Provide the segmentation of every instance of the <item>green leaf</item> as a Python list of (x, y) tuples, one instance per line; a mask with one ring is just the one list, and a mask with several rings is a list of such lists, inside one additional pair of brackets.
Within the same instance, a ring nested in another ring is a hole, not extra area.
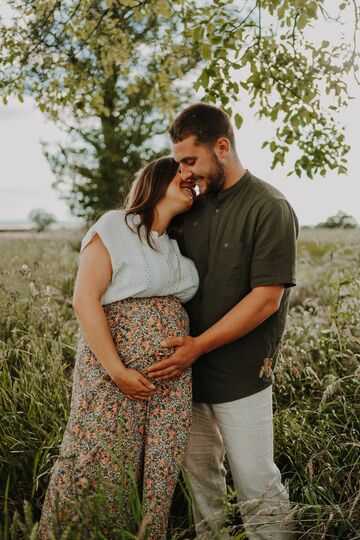
[(197, 92), (202, 84), (201, 81), (201, 77), (199, 77), (195, 82), (193, 85), (194, 88), (196, 92)]
[(234, 119), (236, 128), (239, 130), (243, 122), (243, 117), (238, 113), (236, 113)]
[(202, 38), (203, 34), (203, 27), (201, 26), (196, 26), (193, 30), (192, 34), (194, 43), (195, 42), (197, 42)]
[(327, 48), (330, 44), (330, 42), (326, 40), (323, 40), (321, 46), (323, 48)]
[(285, 14), (285, 6), (284, 4), (282, 5), (278, 8), (278, 17), (279, 19), (283, 19), (283, 18)]
[(296, 129), (298, 128), (299, 124), (299, 120), (297, 116), (292, 116), (290, 119), (290, 123), (293, 128)]
[[(157, 2), (157, 6), (156, 8), (159, 14), (160, 13), (163, 17), (167, 17), (170, 16), (171, 12), (169, 4), (166, 2)], [(137, 4), (135, 4), (136, 6), (137, 8)]]
[(275, 141), (272, 141), (270, 144), (270, 148), (271, 152), (275, 152), (277, 148), (277, 145)]
[(200, 51), (201, 55), (204, 60), (210, 60), (212, 55), (211, 54), (211, 46), (208, 44), (203, 44), (200, 49)]
[(318, 5), (316, 0), (312, 0), (312, 1), (306, 4), (306, 10), (307, 14), (311, 17), (316, 18)]
[(302, 30), (307, 25), (308, 21), (308, 19), (304, 12), (302, 13), (299, 18), (297, 22), (297, 25), (300, 30)]
[(207, 89), (209, 85), (209, 75), (207, 70), (204, 70), (201, 75), (200, 79), (201, 83), (201, 86), (205, 89)]
[(235, 39), (238, 40), (242, 40), (243, 38), (244, 29), (240, 29), (242, 28), (238, 29), (233, 33)]
[[(217, 45), (221, 43), (222, 42), (222, 38), (219, 36), (211, 36), (211, 39), (210, 40), (212, 44)], [(220, 53), (222, 52), (220, 48)]]

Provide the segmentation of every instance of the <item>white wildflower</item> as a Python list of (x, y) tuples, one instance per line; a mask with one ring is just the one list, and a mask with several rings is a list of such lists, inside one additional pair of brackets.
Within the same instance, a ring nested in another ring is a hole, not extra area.
[(31, 296), (36, 297), (39, 293), (38, 289), (36, 287), (34, 282), (32, 280), (29, 285), (29, 289)]
[(320, 406), (323, 406), (329, 399), (335, 395), (339, 394), (341, 389), (341, 379), (338, 379), (333, 382), (327, 386), (323, 394), (320, 404)]
[(31, 275), (31, 272), (29, 266), (27, 264), (23, 264), (20, 268), (20, 270), (19, 270), (22, 275), (27, 276)]

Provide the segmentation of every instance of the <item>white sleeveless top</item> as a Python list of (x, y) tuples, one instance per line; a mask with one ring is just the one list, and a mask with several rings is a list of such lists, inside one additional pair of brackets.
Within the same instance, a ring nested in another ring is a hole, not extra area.
[[(141, 242), (136, 231), (132, 232), (125, 221), (125, 210), (109, 210), (92, 225), (82, 239), (80, 253), (97, 232), (108, 251), (111, 259), (112, 267), (112, 279), (101, 298), (101, 304), (105, 305), (109, 303), (131, 297), (144, 297), (174, 295), (183, 303), (189, 301), (195, 294), (199, 285), (199, 278), (194, 262), (181, 254), (176, 240), (170, 238), (166, 232), (160, 236), (153, 230), (150, 234), (157, 252), (148, 245), (144, 227), (141, 228)], [(129, 215), (128, 222), (132, 228), (140, 223), (140, 217), (136, 215)]]

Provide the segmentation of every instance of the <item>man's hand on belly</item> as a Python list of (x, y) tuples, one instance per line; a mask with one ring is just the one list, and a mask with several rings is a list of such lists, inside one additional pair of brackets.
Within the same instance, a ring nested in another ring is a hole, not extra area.
[(145, 370), (148, 377), (158, 381), (165, 380), (172, 378), (179, 377), (185, 369), (191, 367), (194, 362), (201, 356), (203, 352), (196, 338), (189, 336), (182, 336), (180, 337), (171, 337), (161, 343), (163, 347), (176, 349), (175, 353), (169, 357), (156, 363)]

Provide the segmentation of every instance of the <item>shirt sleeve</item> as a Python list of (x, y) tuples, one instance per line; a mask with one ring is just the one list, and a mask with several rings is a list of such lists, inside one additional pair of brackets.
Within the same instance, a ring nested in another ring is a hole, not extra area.
[(260, 218), (257, 226), (251, 266), (250, 281), (251, 288), (269, 285), (283, 284), (287, 287), (291, 287), (296, 285), (296, 241), (298, 234), (298, 221), (294, 211), (288, 202), (283, 199), (277, 199), (263, 214)]
[(199, 276), (194, 263), (190, 258), (183, 256), (179, 248), (179, 245), (177, 241), (173, 239), (171, 241), (176, 253), (179, 263), (179, 270), (180, 274), (179, 279), (177, 283), (177, 288), (175, 292), (174, 291), (174, 296), (179, 299), (181, 303), (186, 303), (192, 299), (195, 295), (198, 289), (199, 285)]
[(108, 252), (110, 257), (113, 271), (113, 276), (119, 265), (119, 258), (118, 254), (119, 248), (116, 236), (116, 226), (114, 223), (114, 213), (110, 211), (101, 216), (98, 221), (91, 226), (83, 237), (81, 242), (80, 255), (84, 249), (95, 235), (97, 233)]
[(184, 257), (186, 260), (188, 272), (184, 280), (183, 278), (183, 287), (178, 289), (178, 290), (174, 295), (179, 299), (181, 303), (186, 303), (192, 299), (195, 295), (198, 289), (199, 285), (199, 277), (195, 266), (193, 262), (189, 259)]

